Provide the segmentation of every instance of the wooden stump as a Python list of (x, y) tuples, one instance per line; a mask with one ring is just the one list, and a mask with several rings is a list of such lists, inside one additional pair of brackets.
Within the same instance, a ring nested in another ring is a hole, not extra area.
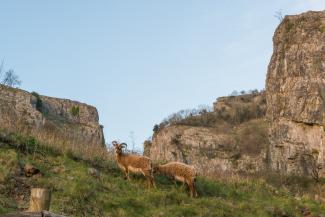
[(31, 194), (30, 201), (29, 212), (40, 212), (44, 210), (48, 211), (50, 207), (51, 195), (50, 190), (42, 188), (35, 188), (31, 189)]

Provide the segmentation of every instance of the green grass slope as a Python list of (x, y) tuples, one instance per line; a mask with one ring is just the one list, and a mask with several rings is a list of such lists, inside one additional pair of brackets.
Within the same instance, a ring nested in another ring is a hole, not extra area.
[[(79, 160), (68, 154), (59, 154), (51, 151), (47, 152), (41, 151), (27, 152), (0, 142), (0, 215), (9, 212), (28, 208), (29, 193), (30, 187), (46, 187), (52, 189), (52, 199), (50, 211), (60, 214), (65, 214), (69, 216), (163, 216), (299, 216), (311, 212), (313, 216), (325, 215), (325, 204), (316, 201), (307, 196), (297, 198), (288, 187), (276, 187), (263, 179), (246, 179), (210, 180), (202, 177), (198, 177), (198, 198), (189, 198), (183, 185), (177, 185), (162, 176), (156, 177), (157, 189), (147, 189), (145, 180), (140, 176), (133, 176), (131, 182), (124, 180), (123, 175), (117, 168), (115, 162), (111, 161), (103, 162), (97, 167), (101, 174), (99, 179), (88, 174), (88, 168), (92, 166), (89, 162)], [(21, 167), (26, 163), (31, 163), (41, 170), (44, 175), (40, 178), (26, 178), (21, 172)]]

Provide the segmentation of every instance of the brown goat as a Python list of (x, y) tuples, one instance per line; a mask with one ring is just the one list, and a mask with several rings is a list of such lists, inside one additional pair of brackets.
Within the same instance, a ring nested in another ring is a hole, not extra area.
[(185, 182), (189, 187), (190, 195), (192, 198), (195, 194), (195, 197), (197, 197), (197, 193), (195, 183), (196, 185), (196, 181), (197, 173), (194, 167), (180, 162), (171, 162), (166, 164), (157, 166), (154, 171), (165, 175), (170, 177), (183, 183), (184, 186)]
[(118, 142), (114, 141), (112, 143), (115, 149), (115, 155), (118, 166), (122, 169), (125, 174), (125, 179), (130, 180), (129, 173), (130, 172), (131, 172), (144, 175), (148, 182), (148, 187), (155, 186), (153, 174), (153, 169), (151, 161), (148, 157), (141, 156), (133, 154), (129, 154), (123, 153), (122, 149), (126, 147), (127, 145), (128, 144), (124, 143), (119, 144)]

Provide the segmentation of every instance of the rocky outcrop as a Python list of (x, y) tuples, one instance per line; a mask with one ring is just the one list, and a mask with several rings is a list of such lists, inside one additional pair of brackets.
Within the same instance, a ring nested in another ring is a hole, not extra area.
[[(171, 126), (163, 129), (157, 134), (155, 135), (147, 153), (154, 162), (159, 162), (180, 161), (195, 166), (200, 175), (216, 176), (244, 172), (254, 172), (263, 169), (265, 165), (264, 163), (266, 158), (266, 149), (260, 151), (257, 155), (241, 154), (235, 146), (234, 138), (229, 134), (221, 134), (212, 128), (185, 126)], [(146, 147), (148, 148), (148, 143)]]
[(217, 98), (217, 101), (213, 103), (214, 112), (221, 114), (228, 115), (228, 119), (231, 119), (236, 122), (243, 122), (251, 119), (258, 118), (264, 118), (266, 111), (266, 95), (265, 91), (257, 92), (259, 91), (254, 91), (254, 93), (249, 94), (245, 94), (237, 96), (233, 96), (221, 97)]
[(256, 111), (261, 113), (260, 117), (261, 116), (265, 116), (264, 115), (266, 111), (266, 98), (265, 91), (261, 91), (261, 92), (256, 91), (253, 93), (249, 94), (245, 94), (237, 96), (235, 96), (219, 97), (216, 102), (213, 103), (213, 107), (216, 112), (222, 111), (226, 111), (229, 113), (234, 113), (233, 109), (234, 110), (239, 107), (242, 108), (246, 108), (251, 111), (253, 111), (255, 106), (255, 108), (259, 111)]
[[(144, 142), (144, 153), (148, 156), (155, 162), (159, 162), (178, 161), (193, 165), (197, 168), (200, 175), (217, 176), (242, 173), (251, 173), (265, 169), (267, 160), (267, 122), (261, 117), (264, 117), (266, 107), (265, 92), (257, 94), (247, 94), (247, 95), (218, 98), (218, 101), (214, 105), (214, 112), (199, 115), (195, 117), (195, 121), (185, 120), (164, 127), (155, 132), (151, 141)], [(263, 116), (256, 119), (256, 107)], [(243, 122), (236, 122), (241, 119), (241, 114), (245, 117)], [(212, 120), (214, 123), (207, 126)], [(233, 122), (234, 124), (227, 124)]]
[[(195, 116), (191, 116), (182, 121), (168, 123), (155, 129), (152, 142), (146, 142), (145, 153), (157, 161), (181, 161), (195, 165), (202, 174), (216, 174), (222, 172), (256, 171), (268, 167), (287, 173), (291, 173), (299, 175), (306, 175), (310, 174), (316, 179), (318, 175), (325, 176), (325, 11), (320, 12), (309, 12), (292, 16), (286, 16), (275, 32), (274, 39), (274, 51), (268, 69), (265, 92), (238, 96), (222, 97), (214, 104), (214, 112)], [(268, 131), (269, 138), (264, 130)], [(260, 146), (255, 144), (264, 144)]]
[[(270, 132), (270, 156), (272, 168), (285, 172), (300, 174), (306, 174), (311, 173), (315, 165), (324, 165), (325, 161), (325, 66), (325, 11), (320, 12), (309, 12), (293, 16), (286, 16), (280, 25), (277, 29), (273, 38), (274, 46), (274, 52), (269, 65), (266, 84), (267, 102), (267, 116), (271, 123)], [(324, 169), (319, 172), (325, 175)]]
[(0, 85), (0, 131), (10, 132), (32, 136), (43, 142), (43, 143), (60, 145), (60, 147), (76, 147), (85, 146), (89, 147), (98, 145), (103, 147), (104, 143), (104, 138), (102, 126), (98, 123), (99, 119), (97, 109), (94, 107), (78, 102), (65, 99), (60, 99), (39, 95), (36, 93), (31, 93), (22, 90)]

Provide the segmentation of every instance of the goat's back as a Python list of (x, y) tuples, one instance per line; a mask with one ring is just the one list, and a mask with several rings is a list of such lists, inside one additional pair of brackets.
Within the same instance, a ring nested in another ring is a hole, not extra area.
[(123, 154), (121, 157), (121, 164), (123, 164), (125, 166), (130, 166), (134, 168), (139, 168), (147, 170), (151, 170), (152, 168), (151, 162), (150, 158), (143, 156), (132, 154)]
[(180, 162), (169, 162), (169, 163), (159, 166), (159, 170), (164, 173), (168, 175), (174, 176), (178, 176), (186, 178), (195, 178), (196, 176), (196, 171), (194, 167)]

